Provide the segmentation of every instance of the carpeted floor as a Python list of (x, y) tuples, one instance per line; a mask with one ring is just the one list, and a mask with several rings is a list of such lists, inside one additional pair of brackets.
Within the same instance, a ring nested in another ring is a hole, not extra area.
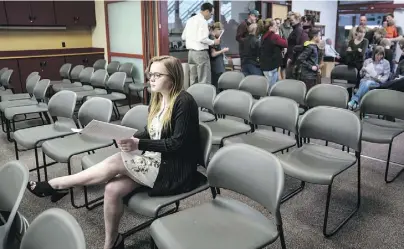
[[(404, 200), (403, 196), (404, 184), (404, 175), (391, 184), (385, 184), (384, 177), (385, 162), (362, 157), (362, 204), (358, 213), (336, 235), (329, 239), (323, 238), (322, 229), (327, 187), (308, 184), (303, 192), (282, 205), (281, 210), (284, 226), (287, 248), (311, 249), (320, 248), (402, 248), (402, 224), (404, 224)], [(84, 209), (74, 209), (71, 205), (68, 197), (55, 204), (50, 202), (48, 198), (37, 198), (27, 191), (25, 195), (19, 210), (30, 222), (41, 212), (52, 207), (57, 207), (65, 209), (77, 219), (83, 229), (89, 249), (98, 249), (102, 248), (104, 236), (103, 209), (99, 207), (91, 211)], [(353, 168), (339, 176), (335, 184), (331, 205), (330, 221), (331, 226), (335, 220), (344, 216), (353, 208), (356, 194), (355, 189), (356, 167)], [(126, 248), (133, 249), (149, 248), (149, 229), (144, 230), (125, 239)], [(6, 140), (5, 134), (0, 134), (0, 165), (15, 159), (14, 146)], [(387, 155), (387, 145), (378, 145), (363, 143), (363, 155), (385, 159)], [(186, 209), (207, 201), (211, 199), (210, 190), (181, 202), (181, 209)], [(126, 211), (120, 227), (121, 232), (125, 231), (144, 220), (144, 219)], [(404, 156), (402, 152), (404, 145), (404, 137), (402, 136), (395, 140), (391, 161), (404, 163)], [(66, 165), (56, 164), (48, 169), (50, 178), (67, 174)], [(20, 153), (20, 159), (30, 168), (34, 168), (34, 155), (31, 151)], [(262, 210), (261, 206), (246, 198), (228, 191), (222, 191), (224, 195), (232, 196)], [(90, 199), (102, 195), (102, 187), (90, 188)], [(73, 164), (76, 172), (80, 171), (80, 157), (75, 157)], [(77, 203), (83, 203), (82, 189), (77, 189)], [(296, 181), (287, 178), (285, 189), (293, 185), (296, 186)], [(279, 240), (267, 248), (280, 248)], [(400, 168), (393, 164), (392, 173), (397, 172)], [(37, 175), (31, 171), (30, 179), (35, 180)]]

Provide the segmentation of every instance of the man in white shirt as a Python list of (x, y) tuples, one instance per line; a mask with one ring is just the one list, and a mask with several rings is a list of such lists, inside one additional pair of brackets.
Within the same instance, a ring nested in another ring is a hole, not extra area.
[(325, 62), (332, 61), (338, 61), (340, 58), (340, 56), (338, 52), (333, 48), (331, 39), (329, 38), (326, 39), (326, 40), (324, 56), (324, 60)]
[(214, 12), (213, 4), (209, 3), (205, 3), (201, 5), (201, 11), (197, 14), (189, 19), (188, 20), (182, 34), (182, 40), (185, 40), (186, 44), (186, 48), (189, 50), (188, 55), (188, 62), (190, 66), (195, 65), (197, 68), (195, 75), (195, 70), (190, 70), (190, 83), (191, 85), (197, 82), (211, 84), (211, 73), (209, 51), (209, 46), (220, 44), (220, 40), (218, 39), (213, 40), (209, 39), (209, 29), (207, 21), (211, 18)]

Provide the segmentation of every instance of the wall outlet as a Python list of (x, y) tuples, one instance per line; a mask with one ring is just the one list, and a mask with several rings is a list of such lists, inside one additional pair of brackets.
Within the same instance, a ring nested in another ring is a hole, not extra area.
[(66, 43), (64, 42), (62, 42), (62, 47), (66, 47)]

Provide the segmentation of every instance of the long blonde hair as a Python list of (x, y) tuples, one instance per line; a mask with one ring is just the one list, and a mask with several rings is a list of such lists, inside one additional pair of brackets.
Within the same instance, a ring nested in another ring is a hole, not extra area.
[[(168, 76), (172, 82), (172, 87), (169, 94), (170, 100), (168, 107), (162, 119), (162, 127), (171, 129), (171, 120), (173, 109), (174, 104), (177, 97), (183, 89), (184, 73), (180, 60), (174, 57), (170, 56), (157, 56), (152, 58), (146, 70), (147, 74), (150, 70), (151, 65), (155, 62), (161, 62), (166, 69)], [(148, 121), (148, 127), (150, 127), (151, 122), (160, 110), (161, 104), (163, 97), (161, 93), (157, 92), (152, 92), (149, 110)]]

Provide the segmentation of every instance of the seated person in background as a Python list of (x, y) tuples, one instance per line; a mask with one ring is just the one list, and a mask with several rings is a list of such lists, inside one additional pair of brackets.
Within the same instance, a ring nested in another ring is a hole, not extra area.
[(384, 48), (385, 52), (385, 57), (384, 57), (390, 64), (390, 69), (392, 73), (394, 68), (393, 61), (393, 50), (391, 48), (392, 43), (391, 42), (389, 39), (385, 38), (383, 38), (380, 42), (380, 46), (382, 46)]
[(384, 60), (385, 55), (384, 48), (380, 46), (377, 46), (374, 51), (373, 58), (366, 59), (360, 72), (362, 79), (361, 79), (358, 91), (353, 95), (348, 105), (349, 109), (356, 110), (361, 99), (369, 90), (369, 88), (373, 87), (377, 87), (385, 83), (388, 79), (390, 75), (390, 64), (385, 58)]
[[(395, 79), (401, 76), (404, 76), (404, 57), (402, 54), (399, 63), (397, 69), (392, 79)], [(399, 46), (402, 51), (404, 51), (404, 38), (401, 38), (398, 42)]]
[[(221, 75), (221, 74), (225, 72), (224, 56), (225, 55), (223, 54), (229, 50), (228, 48), (224, 48), (222, 49), (220, 44), (216, 45), (210, 46), (210, 53), (209, 51), (210, 56), (211, 72), (212, 79), (212, 83), (216, 88), (217, 90), (218, 86), (218, 80)], [(211, 30), (210, 39), (215, 40), (213, 39), (218, 39), (222, 31), (222, 24), (219, 22), (215, 22), (210, 28)]]
[(327, 62), (339, 61), (340, 57), (339, 53), (336, 51), (332, 45), (332, 40), (329, 38), (326, 39), (325, 50), (324, 57), (324, 61)]
[(304, 43), (304, 48), (297, 60), (297, 64), (300, 69), (300, 80), (306, 83), (307, 91), (316, 84), (317, 80), (317, 75), (319, 71), (319, 49), (317, 45), (320, 41), (320, 37), (319, 30), (315, 28), (311, 28), (308, 33), (309, 39), (310, 40)]
[[(183, 90), (183, 82), (184, 74), (180, 60), (170, 56), (153, 57), (148, 67), (147, 73), (150, 79), (152, 95), (150, 104), (147, 129), (143, 132), (137, 133), (133, 137), (117, 142), (122, 151), (87, 169), (76, 174), (55, 178), (47, 182), (29, 182), (27, 187), (30, 192), (39, 197), (52, 196), (52, 201), (56, 202), (68, 194), (67, 189), (76, 186), (93, 185), (107, 182), (104, 195), (104, 214), (106, 234), (104, 249), (124, 249), (123, 237), (118, 232), (119, 222), (123, 213), (123, 198), (135, 189), (143, 186), (149, 188), (149, 196), (162, 196), (178, 194), (187, 192), (196, 187), (201, 176), (197, 171), (197, 165), (202, 156), (202, 152), (200, 147), (198, 107), (192, 96)], [(137, 156), (132, 153), (137, 150), (141, 150), (145, 153)]]
[(240, 55), (241, 61), (241, 69), (245, 76), (252, 75), (262, 75), (262, 72), (259, 66), (258, 57), (259, 59), (260, 46), (260, 42), (257, 36), (257, 24), (253, 23), (248, 26), (248, 32), (249, 32), (248, 36), (243, 39), (240, 45), (240, 51), (243, 51)]

